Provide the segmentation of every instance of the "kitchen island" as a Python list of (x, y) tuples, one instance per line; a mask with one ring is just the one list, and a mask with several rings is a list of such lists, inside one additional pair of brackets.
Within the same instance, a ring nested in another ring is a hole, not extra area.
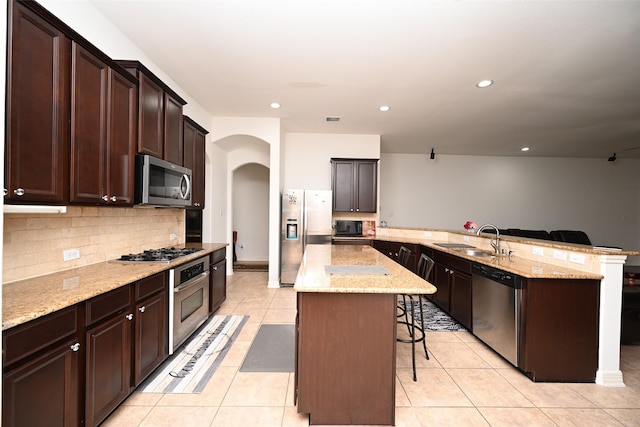
[(433, 294), (438, 290), (429, 283), (369, 246), (349, 245), (308, 245), (294, 287), (297, 292), (297, 305), (295, 387), (298, 412), (309, 414), (310, 425), (395, 425), (395, 402), (396, 316), (397, 294)]

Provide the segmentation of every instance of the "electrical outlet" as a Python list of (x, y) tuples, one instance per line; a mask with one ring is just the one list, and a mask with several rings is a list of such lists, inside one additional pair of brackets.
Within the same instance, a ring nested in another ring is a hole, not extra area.
[(429, 231), (425, 231), (424, 233), (424, 237), (431, 237), (432, 235), (433, 234)]
[(555, 259), (562, 260), (566, 260), (567, 258), (567, 252), (559, 250), (554, 250), (553, 256)]
[(377, 233), (381, 235), (385, 235), (387, 234), (387, 230), (383, 229), (379, 229), (378, 228)]
[(533, 245), (532, 250), (533, 255), (543, 256), (544, 255), (544, 251), (543, 248), (534, 246)]
[(176, 240), (177, 238), (176, 234), (175, 233), (171, 233), (169, 238), (171, 239), (169, 240)]
[(583, 254), (571, 253), (570, 253), (569, 257), (569, 261), (575, 263), (581, 264), (585, 264), (585, 257)]
[(63, 251), (63, 259), (64, 261), (68, 261), (80, 258), (80, 253), (79, 249), (76, 248)]
[(470, 241), (469, 236), (464, 236), (463, 239), (463, 241), (468, 242)]

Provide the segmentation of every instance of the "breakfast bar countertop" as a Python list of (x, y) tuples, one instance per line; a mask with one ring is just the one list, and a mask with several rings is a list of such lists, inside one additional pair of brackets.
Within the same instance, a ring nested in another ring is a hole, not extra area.
[(206, 243), (202, 244), (186, 244), (190, 247), (201, 247), (202, 250), (180, 258), (169, 263), (125, 262), (102, 262), (46, 275), (4, 284), (3, 289), (2, 331), (84, 301), (96, 296), (200, 257), (229, 245), (225, 243)]
[(438, 291), (436, 287), (370, 246), (366, 245), (307, 245), (294, 287), (297, 292), (361, 293), (414, 294), (432, 294)]

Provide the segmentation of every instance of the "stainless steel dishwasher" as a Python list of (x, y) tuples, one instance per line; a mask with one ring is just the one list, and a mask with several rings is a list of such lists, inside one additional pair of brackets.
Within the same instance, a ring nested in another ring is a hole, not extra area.
[(518, 346), (522, 277), (486, 265), (472, 263), (472, 305), (473, 319), (472, 328), (475, 335), (515, 366), (518, 366)]

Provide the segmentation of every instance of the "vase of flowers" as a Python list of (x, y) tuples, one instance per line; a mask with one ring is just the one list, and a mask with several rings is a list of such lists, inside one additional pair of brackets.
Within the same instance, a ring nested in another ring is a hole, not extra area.
[(477, 224), (471, 221), (467, 221), (463, 226), (467, 232), (472, 233), (474, 233), (476, 228), (477, 228)]

